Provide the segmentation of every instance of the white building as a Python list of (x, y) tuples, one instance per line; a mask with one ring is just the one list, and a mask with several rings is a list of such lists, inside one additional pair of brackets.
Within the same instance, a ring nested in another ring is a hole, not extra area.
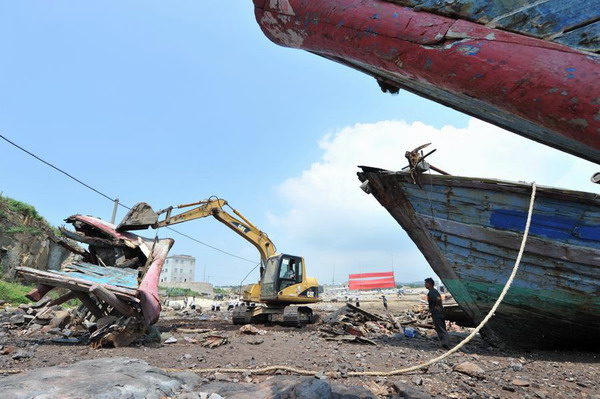
[(160, 282), (190, 282), (194, 281), (196, 260), (193, 256), (185, 255), (174, 255), (167, 258), (163, 266), (160, 276)]

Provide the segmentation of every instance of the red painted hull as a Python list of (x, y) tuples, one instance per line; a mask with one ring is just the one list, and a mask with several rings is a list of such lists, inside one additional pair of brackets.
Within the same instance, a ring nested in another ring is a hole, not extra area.
[(307, 50), (352, 67), (375, 77), (384, 85), (406, 89), (534, 140), (600, 164), (600, 57), (559, 44), (487, 27), (479, 24), (419, 11), (379, 0), (254, 0), (256, 17), (266, 36), (279, 45)]

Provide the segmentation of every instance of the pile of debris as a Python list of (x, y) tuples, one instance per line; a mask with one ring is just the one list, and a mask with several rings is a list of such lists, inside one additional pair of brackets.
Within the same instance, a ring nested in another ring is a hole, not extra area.
[(52, 334), (69, 340), (73, 342), (80, 342), (74, 337), (79, 336), (90, 332), (83, 323), (83, 315), (75, 309), (66, 309), (59, 305), (66, 301), (64, 295), (54, 300), (50, 298), (46, 297), (34, 304), (22, 304), (17, 307), (6, 307), (0, 315), (0, 325), (7, 330), (15, 330), (14, 335), (27, 336), (38, 332)]
[[(323, 337), (328, 340), (363, 343), (366, 344), (377, 345), (371, 338), (383, 336), (405, 335), (408, 326), (424, 328), (433, 328), (430, 317), (425, 309), (416, 309), (407, 311), (397, 316), (387, 313), (385, 317), (377, 314), (371, 313), (349, 303), (345, 303), (347, 304), (336, 311), (323, 320), (324, 326), (319, 327), (319, 331), (323, 333)], [(414, 336), (412, 331), (409, 336)]]
[(20, 337), (29, 336), (39, 338), (39, 334), (50, 336), (49, 341), (56, 343), (70, 344), (81, 343), (90, 343), (93, 348), (108, 346), (120, 347), (127, 346), (143, 335), (143, 327), (137, 318), (118, 317), (113, 315), (105, 316), (91, 321), (86, 307), (82, 305), (70, 308), (66, 308), (60, 305), (74, 298), (70, 292), (55, 299), (47, 297), (33, 304), (22, 304), (17, 307), (5, 307), (0, 314), (0, 327), (5, 334)]

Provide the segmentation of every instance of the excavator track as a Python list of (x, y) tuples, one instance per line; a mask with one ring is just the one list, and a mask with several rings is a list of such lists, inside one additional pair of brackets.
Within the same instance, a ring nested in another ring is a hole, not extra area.
[(284, 310), (283, 317), (283, 321), (284, 325), (294, 327), (300, 327), (304, 325), (309, 324), (313, 322), (313, 313), (311, 308), (304, 306), (287, 306)]

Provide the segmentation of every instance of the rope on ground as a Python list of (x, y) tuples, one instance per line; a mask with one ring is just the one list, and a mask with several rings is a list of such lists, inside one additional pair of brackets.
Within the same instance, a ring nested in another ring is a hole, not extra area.
[(0, 374), (17, 374), (25, 372), (27, 370), (21, 369), (0, 369)]
[[(426, 362), (410, 367), (390, 371), (348, 372), (347, 376), (391, 376), (410, 372), (425, 368), (446, 358), (456, 352), (469, 342), (486, 324), (493, 315), (503, 300), (509, 289), (517, 273), (527, 241), (535, 199), (537, 186), (533, 181), (529, 209), (526, 224), (520, 248), (512, 272), (495, 304), (478, 326), (461, 342), (443, 354)], [(200, 373), (220, 372), (221, 373), (241, 373), (262, 374), (278, 370), (283, 371), (287, 371), (302, 375), (315, 375), (319, 372), (286, 366), (271, 366), (257, 369), (235, 368), (194, 368), (185, 370), (181, 369), (174, 369), (164, 368), (162, 369), (169, 372), (190, 371)]]
[[(535, 182), (533, 182), (530, 202), (528, 214), (520, 249), (511, 274), (504, 287), (500, 295), (492, 308), (481, 322), (465, 339), (445, 353), (426, 362), (413, 366), (405, 368), (393, 370), (388, 372), (379, 371), (359, 372), (348, 372), (348, 376), (393, 376), (410, 372), (425, 368), (446, 358), (456, 352), (469, 342), (486, 324), (493, 315), (503, 300), (509, 289), (517, 273), (522, 257), (527, 240), (533, 211), (537, 187)], [(211, 373), (215, 372), (226, 373), (240, 373), (263, 374), (275, 371), (287, 371), (295, 374), (313, 376), (318, 374), (319, 372), (287, 366), (282, 366), (278, 365), (255, 369), (241, 368), (193, 368), (189, 369), (167, 368), (160, 368), (167, 372), (176, 372), (189, 371), (197, 373)], [(0, 374), (15, 374), (23, 372), (24, 370), (0, 370)]]

